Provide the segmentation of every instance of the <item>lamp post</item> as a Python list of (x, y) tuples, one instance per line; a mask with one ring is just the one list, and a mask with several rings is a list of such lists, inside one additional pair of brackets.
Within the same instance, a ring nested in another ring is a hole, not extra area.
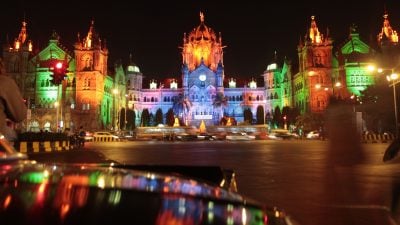
[(386, 76), (387, 80), (392, 83), (388, 86), (392, 86), (393, 90), (394, 109), (395, 119), (395, 136), (396, 140), (399, 136), (398, 121), (397, 103), (396, 86), (397, 83), (399, 83), (398, 78), (398, 74), (394, 73), (392, 69), (392, 73), (390, 75)]
[(56, 132), (60, 131), (59, 130), (58, 125), (59, 127), (59, 103), (57, 100), (54, 104), (54, 106), (56, 109)]
[(116, 104), (118, 103), (116, 103), (119, 92), (118, 89), (113, 89), (114, 102), (113, 106), (114, 105), (113, 115), (114, 127), (114, 131), (117, 131), (118, 127), (118, 117), (119, 109), (119, 105)]

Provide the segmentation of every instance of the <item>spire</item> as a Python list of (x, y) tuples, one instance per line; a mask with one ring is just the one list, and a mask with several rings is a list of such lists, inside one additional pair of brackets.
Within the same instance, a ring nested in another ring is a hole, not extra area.
[(322, 42), (322, 38), (317, 26), (315, 19), (315, 16), (311, 16), (311, 26), (309, 32), (309, 38), (310, 38), (312, 43), (314, 43), (318, 44)]
[(103, 50), (107, 50), (108, 49), (107, 45), (107, 41), (105, 37), (104, 39)]
[(326, 39), (330, 38), (329, 37), (330, 32), (328, 31), (330, 31), (328, 27), (326, 29)]
[(25, 43), (27, 37), (26, 28), (27, 22), (26, 24), (25, 19), (22, 23), (21, 31), (20, 31), (18, 39), (19, 41), (20, 39), (22, 45), (23, 44)]
[(299, 42), (298, 46), (301, 47), (303, 47), (303, 41), (301, 35), (299, 35)]
[(54, 30), (53, 29), (51, 36), (50, 35), (50, 40), (54, 40), (59, 41), (59, 37), (60, 38), (56, 31)]
[(204, 16), (203, 12), (200, 11), (200, 22), (203, 23), (204, 23)]
[(90, 27), (87, 35), (84, 41), (84, 46), (85, 48), (89, 48), (89, 49), (93, 47), (93, 41), (94, 25), (94, 20), (92, 19)]

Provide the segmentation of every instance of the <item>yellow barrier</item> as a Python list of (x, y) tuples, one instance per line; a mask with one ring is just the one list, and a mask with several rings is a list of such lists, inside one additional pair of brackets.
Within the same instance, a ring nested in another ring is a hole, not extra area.
[(63, 151), (70, 150), (70, 145), (69, 141), (56, 141), (52, 142), (48, 141), (42, 142), (30, 142), (22, 141), (20, 142), (19, 142), (14, 145), (17, 151), (21, 152), (22, 153), (35, 153), (44, 152)]

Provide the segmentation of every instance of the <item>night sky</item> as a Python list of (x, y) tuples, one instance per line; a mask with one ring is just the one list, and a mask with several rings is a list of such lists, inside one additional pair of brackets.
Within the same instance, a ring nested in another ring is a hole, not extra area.
[(91, 0), (71, 1), (66, 0), (60, 1), (26, 1), (16, 0), (2, 6), (0, 17), (0, 44), (5, 44), (7, 35), (11, 41), (18, 35), (24, 15), (28, 24), (28, 35), (36, 47), (45, 48), (53, 29), (61, 36), (61, 43), (71, 50), (79, 31), (82, 37), (87, 34), (91, 19), (95, 19), (95, 27), (101, 38), (106, 39), (109, 50), (109, 66), (119, 59), (126, 63), (131, 52), (134, 61), (140, 68), (142, 73), (148, 78), (162, 79), (168, 77), (180, 77), (181, 60), (180, 49), (184, 32), (188, 33), (199, 24), (199, 12), (203, 11), (205, 15), (205, 23), (216, 32), (222, 32), (223, 42), (226, 46), (224, 53), (225, 76), (230, 77), (259, 77), (272, 59), (276, 50), (279, 58), (287, 57), (297, 64), (297, 46), (300, 36), (304, 37), (310, 24), (310, 15), (315, 15), (320, 32), (326, 34), (327, 27), (336, 47), (344, 42), (348, 35), (349, 26), (353, 23), (357, 24), (363, 41), (368, 43), (375, 39), (383, 23), (382, 16), (386, 5), (392, 27), (400, 33), (400, 0), (376, 1), (330, 1), (326, 0), (310, 1), (264, 1), (224, 1), (147, 1), (140, 2), (125, 0), (102, 3)]

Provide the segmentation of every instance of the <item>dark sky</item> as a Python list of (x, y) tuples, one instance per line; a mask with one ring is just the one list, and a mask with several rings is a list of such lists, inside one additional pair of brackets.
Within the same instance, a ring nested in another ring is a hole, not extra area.
[(344, 42), (348, 34), (349, 26), (353, 23), (358, 25), (362, 39), (368, 43), (371, 39), (375, 40), (383, 21), (382, 16), (386, 5), (392, 27), (400, 32), (400, 0), (345, 1), (341, 0), (297, 1), (290, 0), (264, 1), (260, 0), (250, 1), (190, 1), (143, 1), (115, 0), (104, 3), (91, 0), (71, 1), (66, 0), (60, 1), (28, 1), (14, 0), (3, 6), (0, 15), (0, 44), (4, 44), (7, 34), (12, 41), (18, 34), (24, 14), (28, 25), (28, 33), (36, 46), (44, 48), (53, 29), (61, 36), (61, 43), (72, 50), (72, 45), (76, 38), (78, 32), (86, 36), (91, 18), (95, 19), (95, 28), (102, 38), (106, 39), (109, 49), (109, 65), (119, 58), (126, 63), (131, 52), (135, 62), (147, 78), (179, 77), (181, 64), (180, 48), (184, 32), (189, 32), (199, 24), (199, 12), (203, 11), (205, 15), (205, 23), (217, 32), (222, 32), (223, 42), (226, 46), (224, 53), (225, 73), (227, 77), (257, 77), (265, 70), (267, 65), (272, 59), (275, 49), (280, 57), (289, 57), (296, 65), (297, 61), (296, 47), (300, 36), (304, 36), (310, 24), (310, 16), (315, 14), (319, 30), (325, 34), (328, 27), (336, 46)]

